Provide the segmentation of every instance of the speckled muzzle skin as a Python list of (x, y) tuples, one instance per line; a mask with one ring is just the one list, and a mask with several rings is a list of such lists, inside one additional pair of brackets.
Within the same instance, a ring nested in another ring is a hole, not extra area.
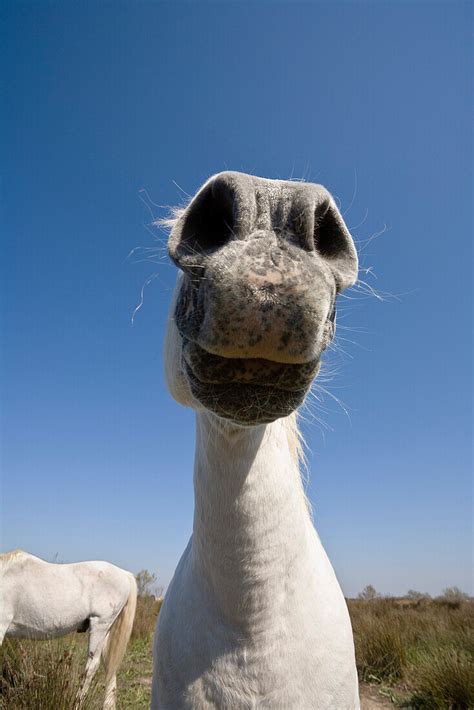
[(171, 233), (168, 247), (171, 258), (184, 273), (176, 303), (175, 320), (182, 342), (182, 366), (195, 399), (218, 415), (244, 425), (266, 423), (289, 414), (301, 404), (319, 368), (321, 354), (333, 337), (335, 325), (335, 301), (338, 293), (355, 282), (358, 268), (354, 244), (331, 195), (320, 185), (266, 179), (235, 172), (225, 172), (209, 178), (177, 221)]

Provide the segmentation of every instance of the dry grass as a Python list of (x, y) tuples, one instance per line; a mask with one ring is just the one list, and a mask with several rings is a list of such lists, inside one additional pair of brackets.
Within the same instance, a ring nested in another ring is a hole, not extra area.
[(80, 704), (78, 696), (84, 679), (85, 657), (85, 645), (80, 642), (76, 644), (75, 637), (66, 639), (60, 639), (52, 641), (6, 640), (1, 651), (0, 702), (1, 710), (96, 710), (102, 707), (103, 692), (94, 681), (85, 700)]
[(156, 622), (162, 603), (162, 599), (156, 600), (152, 596), (138, 597), (137, 606), (132, 633), (132, 640), (141, 639), (147, 639), (154, 633)]
[[(409, 603), (404, 600), (375, 599), (370, 601), (350, 600), (349, 605), (354, 630), (357, 664), (361, 681), (375, 683), (385, 696), (394, 699), (399, 707), (433, 710), (474, 710), (474, 684), (472, 659), (474, 651), (474, 604), (471, 600), (447, 604), (442, 601), (421, 600)], [(0, 689), (0, 709), (5, 710), (79, 710), (76, 697), (82, 681), (88, 640), (84, 634), (46, 642), (6, 642), (2, 648), (3, 664)], [(118, 710), (144, 710), (149, 707), (152, 666), (152, 637), (161, 603), (150, 597), (140, 597), (134, 628), (124, 661), (119, 671), (117, 704)], [(101, 707), (103, 696), (103, 671), (97, 677), (96, 683), (81, 710), (96, 710)]]
[(374, 599), (370, 601), (350, 600), (349, 606), (354, 632), (357, 663), (360, 679), (367, 682), (383, 684), (394, 689), (392, 696), (397, 699), (401, 706), (434, 710), (472, 710), (474, 706), (474, 686), (472, 658), (474, 651), (474, 605), (473, 601), (448, 602), (441, 600), (421, 600), (415, 603), (389, 599)]
[(472, 656), (465, 652), (452, 647), (439, 649), (436, 653), (422, 652), (418, 657), (417, 661), (409, 671), (409, 677), (413, 673), (413, 683), (416, 688), (411, 698), (412, 704), (416, 707), (429, 709), (456, 708), (474, 708), (474, 678)]

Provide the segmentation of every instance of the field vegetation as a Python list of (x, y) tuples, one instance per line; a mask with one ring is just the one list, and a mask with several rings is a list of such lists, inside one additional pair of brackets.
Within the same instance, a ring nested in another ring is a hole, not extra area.
[(378, 596), (373, 588), (367, 587), (357, 600), (348, 600), (354, 634), (358, 672), (361, 681), (378, 685), (382, 694), (400, 707), (434, 710), (469, 710), (474, 708), (474, 601), (455, 588), (448, 589), (439, 597), (435, 599), (412, 590), (403, 598), (386, 598)]
[[(416, 710), (474, 710), (474, 672), (472, 663), (474, 648), (474, 601), (454, 588), (435, 599), (412, 590), (403, 598), (380, 597), (372, 587), (367, 587), (356, 599), (348, 601), (354, 632), (358, 670), (361, 684), (371, 684), (381, 698), (393, 703), (393, 707), (412, 708)], [(2, 670), (0, 678), (0, 708), (6, 710), (80, 710), (77, 695), (82, 681), (87, 649), (87, 634), (76, 634), (69, 637), (44, 642), (6, 640), (1, 651)], [(118, 675), (117, 710), (144, 710), (149, 707), (152, 669), (152, 638), (161, 602), (149, 593), (150, 585), (145, 585), (139, 598), (132, 637), (123, 663)], [(103, 703), (102, 672), (97, 679), (81, 710), (98, 710)]]

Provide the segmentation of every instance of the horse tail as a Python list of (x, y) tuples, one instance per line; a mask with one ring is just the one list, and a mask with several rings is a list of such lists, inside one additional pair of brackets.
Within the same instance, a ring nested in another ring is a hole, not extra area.
[(105, 666), (106, 678), (106, 684), (111, 680), (116, 673), (123, 659), (125, 652), (132, 630), (136, 610), (137, 598), (137, 585), (134, 576), (129, 572), (130, 590), (129, 595), (124, 605), (112, 625), (107, 635), (103, 653), (102, 653)]

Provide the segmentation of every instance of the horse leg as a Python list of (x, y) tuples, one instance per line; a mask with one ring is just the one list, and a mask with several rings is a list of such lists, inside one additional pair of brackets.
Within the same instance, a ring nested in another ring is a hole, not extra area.
[(8, 626), (9, 625), (4, 625), (0, 623), (0, 647), (3, 643), (3, 642)]
[(116, 675), (114, 674), (109, 680), (105, 688), (105, 698), (103, 708), (103, 710), (115, 710), (116, 704), (116, 689), (117, 685), (116, 680)]
[(2, 645), (4, 638), (13, 619), (13, 614), (7, 614), (3, 611), (0, 615), (0, 646)]
[(111, 624), (110, 619), (106, 622), (95, 619), (91, 619), (90, 628), (88, 650), (88, 657), (84, 674), (84, 679), (79, 696), (81, 701), (83, 701), (90, 687), (93, 678), (99, 667), (100, 663), (102, 650), (105, 642), (106, 636)]

